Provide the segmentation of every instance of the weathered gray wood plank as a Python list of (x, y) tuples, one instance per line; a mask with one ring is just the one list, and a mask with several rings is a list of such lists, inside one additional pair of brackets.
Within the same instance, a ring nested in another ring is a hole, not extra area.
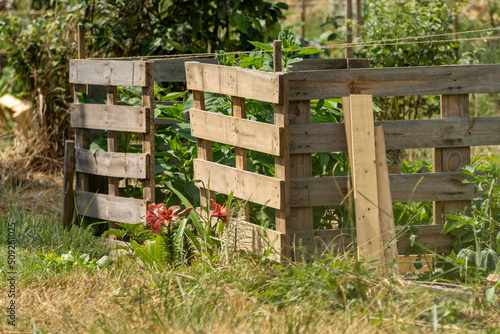
[(91, 150), (79, 149), (75, 149), (75, 171), (85, 173), (111, 177), (128, 178), (147, 178), (147, 155), (140, 153), (132, 153), (110, 152), (96, 151), (94, 157), (90, 151)]
[(297, 72), (287, 73), (290, 83), (290, 100), (306, 100), (343, 97), (352, 94), (368, 94), (376, 97), (386, 96), (430, 95), (453, 94), (491, 93), (500, 91), (500, 65), (453, 65), (449, 66), (409, 67), (333, 70)]
[[(404, 202), (436, 201), (447, 200), (467, 200), (479, 196), (474, 193), (474, 186), (471, 184), (463, 184), (462, 182), (467, 176), (459, 172), (460, 173), (436, 173), (402, 174), (390, 174), (389, 176), (393, 203)], [(309, 194), (312, 206), (332, 205), (337, 205), (341, 203), (347, 193), (347, 177), (325, 177), (306, 179), (291, 179), (291, 206), (309, 206)], [(343, 194), (336, 193), (335, 189), (337, 189), (335, 182), (337, 182)]]
[(120, 131), (142, 133), (146, 132), (148, 125), (149, 108), (129, 106), (93, 104), (71, 104), (70, 108), (71, 116), (71, 126), (75, 128), (96, 129), (115, 131)]
[[(292, 232), (292, 238), (298, 246), (300, 241), (302, 246), (308, 248), (306, 249), (313, 254), (316, 249), (316, 254), (319, 256), (326, 254), (336, 255), (346, 251), (352, 250), (352, 229), (331, 229), (329, 230), (299, 231)], [(453, 249), (452, 243), (456, 240), (451, 234), (441, 234), (442, 226), (436, 225), (417, 225), (418, 243), (424, 246), (428, 249), (439, 254), (443, 254), (450, 253)], [(399, 254), (404, 254), (410, 246), (409, 233), (404, 233), (404, 227), (396, 226), (397, 248)]]
[[(375, 126), (383, 126), (387, 149), (432, 148), (475, 146), (500, 145), (500, 117), (478, 117), (467, 119), (433, 119), (375, 122)], [(313, 124), (290, 125), (290, 149), (291, 153), (335, 152), (347, 150), (344, 123), (317, 123)]]
[(279, 209), (283, 209), (283, 197), (284, 181), (271, 177), (265, 176), (203, 160), (198, 159), (194, 159), (194, 178), (202, 180), (205, 186), (212, 191), (228, 194), (233, 190), (235, 197), (247, 200), (258, 204), (265, 205), (272, 208)]
[(70, 62), (70, 83), (79, 84), (108, 85), (119, 86), (117, 85), (130, 86), (146, 86), (146, 75), (145, 62), (137, 60), (123, 60), (79, 59), (72, 59)]
[(282, 103), (283, 99), (283, 92), (280, 88), (280, 81), (283, 74), (263, 72), (236, 67), (232, 67), (197, 63), (199, 62), (185, 62), (187, 84), (187, 88), (193, 90), (217, 93), (275, 103)]
[(147, 206), (145, 200), (121, 197), (113, 196), (102, 194), (98, 194), (82, 191), (76, 191), (76, 204), (79, 215), (96, 218), (108, 221), (135, 224), (143, 222), (146, 214)]
[(279, 156), (282, 148), (281, 140), (283, 128), (273, 125), (213, 113), (195, 109), (191, 109), (190, 114), (191, 132), (192, 136), (206, 140), (218, 142), (230, 145)]

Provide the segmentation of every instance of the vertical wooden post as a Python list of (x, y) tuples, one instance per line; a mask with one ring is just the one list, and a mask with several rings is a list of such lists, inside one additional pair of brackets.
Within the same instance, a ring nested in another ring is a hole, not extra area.
[(382, 239), (382, 246), (385, 247), (384, 254), (385, 263), (391, 263), (394, 261), (398, 260), (398, 254), (397, 243), (395, 239), (395, 232), (392, 201), (386, 153), (386, 149), (384, 133), (382, 125), (375, 127), (375, 143), (377, 171), (377, 183), (379, 206), (380, 227)]
[(305, 38), (306, 30), (305, 23), (306, 25), (306, 0), (302, 0), (301, 13), (301, 22), (302, 20), (301, 34), (302, 38)]
[(379, 210), (376, 157), (372, 99), (372, 95), (353, 95), (343, 98), (343, 102), (345, 119), (346, 135), (349, 151), (349, 158), (351, 169), (353, 194), (355, 203), (356, 229), (358, 256), (364, 258), (374, 260), (383, 260), (384, 256), (382, 244)]
[[(242, 170), (247, 170), (248, 168), (247, 164), (248, 156), (247, 149), (239, 147), (235, 147), (235, 168)], [(233, 117), (245, 119), (246, 117), (245, 102), (244, 98), (232, 96), (233, 108)], [(243, 218), (246, 222), (250, 220), (249, 209), (249, 205), (246, 205), (243, 209)], [(247, 200), (246, 198), (242, 200)]]
[[(118, 152), (118, 137), (116, 131), (108, 131), (107, 136), (107, 148), (108, 152)], [(119, 196), (119, 179), (115, 177), (108, 177), (108, 194), (112, 196)], [(113, 105), (117, 104), (117, 86), (107, 86), (107, 105)], [(117, 228), (116, 223), (110, 221), (110, 228)]]
[[(351, 25), (352, 17), (352, 0), (346, 0), (346, 19), (345, 17), (346, 23), (346, 34), (347, 32), (346, 38), (346, 42), (351, 44), (353, 40), (352, 35), (352, 23)], [(346, 47), (346, 58), (352, 58), (353, 56), (352, 48), (350, 47)]]
[(155, 102), (154, 101), (154, 63), (149, 61), (148, 61), (143, 64), (146, 68), (146, 85), (142, 89), (143, 96), (142, 99), (142, 103), (143, 107), (148, 108), (147, 123), (147, 132), (144, 134), (142, 146), (143, 153), (148, 155), (147, 162), (147, 178), (143, 180), (143, 199), (147, 201), (147, 205), (155, 202), (155, 136), (154, 113)]
[(65, 143), (64, 166), (63, 185), (63, 216), (62, 223), (63, 227), (68, 228), (72, 222), (74, 210), (74, 190), (73, 186), (74, 176), (74, 158), (75, 142), (71, 140), (67, 140)]
[(362, 5), (361, 0), (356, 0), (356, 37), (359, 38), (360, 36), (360, 32), (363, 19), (362, 14)]
[[(210, 141), (197, 138), (197, 157), (202, 160), (213, 161), (212, 142)], [(209, 211), (211, 206), (210, 199), (215, 199), (215, 193), (206, 189), (200, 187), (200, 204), (203, 208), (204, 205)], [(205, 110), (205, 100), (203, 91), (192, 90), (193, 98), (193, 109)], [(204, 185), (208, 187), (210, 185)]]
[[(86, 59), (86, 55), (85, 34), (85, 26), (82, 24), (78, 24), (77, 28), (77, 32), (78, 58), (81, 59)], [(80, 90), (81, 94), (87, 94), (87, 86), (85, 85), (81, 85)]]
[[(276, 230), (284, 234), (281, 241), (281, 255), (287, 259), (291, 259), (291, 241), (290, 218), (290, 183), (289, 136), (289, 125), (288, 112), (289, 108), (288, 89), (288, 81), (286, 76), (283, 75), (282, 89), (279, 90), (284, 92), (283, 104), (275, 104), (274, 109), (274, 124), (283, 128), (283, 137), (282, 144), (283, 150), (280, 156), (275, 157), (275, 178), (285, 181), (284, 198), (284, 208), (280, 210), (275, 211)], [(273, 64), (274, 72), (278, 72), (282, 71), (282, 46), (281, 41), (274, 41), (273, 46)]]
[[(458, 147), (454, 148), (433, 149), (433, 172), (460, 172), (463, 166), (470, 164), (470, 147)], [(441, 105), (441, 118), (469, 118), (469, 94), (457, 94), (455, 95), (441, 95), (440, 99)], [(434, 202), (434, 211), (433, 224), (444, 224), (445, 220), (445, 214), (459, 210), (465, 210), (470, 209), (470, 201), (446, 201), (444, 202)]]
[[(312, 178), (312, 163), (311, 154), (290, 154), (290, 178)], [(308, 207), (295, 207), (290, 209), (290, 217), (291, 215), (290, 227), (292, 231), (309, 230), (313, 230), (312, 208)], [(289, 124), (308, 124), (311, 122), (310, 107), (310, 101), (294, 101), (289, 103), (288, 114)]]

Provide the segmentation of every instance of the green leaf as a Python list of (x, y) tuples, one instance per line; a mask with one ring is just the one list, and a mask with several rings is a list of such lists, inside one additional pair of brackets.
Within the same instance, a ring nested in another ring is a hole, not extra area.
[(320, 49), (314, 48), (302, 48), (304, 49), (300, 49), (295, 55), (291, 56), (294, 57), (308, 55), (323, 53), (324, 51)]
[(102, 268), (108, 264), (111, 260), (109, 257), (110, 256), (105, 255), (99, 259), (96, 263), (100, 268)]
[(96, 155), (94, 154), (98, 151), (102, 151), (106, 152), (107, 150), (107, 139), (105, 138), (97, 138), (97, 139), (93, 141), (90, 145), (89, 149), (90, 149), (92, 155)]
[(169, 93), (163, 97), (162, 96), (161, 101), (165, 101), (177, 99), (186, 95), (188, 91), (183, 91), (185, 92), (173, 92)]
[(170, 126), (170, 130), (175, 133), (184, 138), (192, 142), (196, 142), (196, 138), (191, 135), (190, 123), (177, 123)]
[(260, 49), (267, 51), (272, 51), (273, 49), (273, 47), (269, 45), (260, 42), (254, 41), (249, 41), (250, 44)]

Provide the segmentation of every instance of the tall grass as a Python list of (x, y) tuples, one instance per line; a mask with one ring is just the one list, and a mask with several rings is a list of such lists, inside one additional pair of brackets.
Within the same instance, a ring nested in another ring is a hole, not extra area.
[(5, 187), (7, 188), (0, 192), (0, 198), (8, 202), (8, 209), (6, 215), (0, 215), (0, 245), (6, 245), (8, 241), (8, 228), (9, 224), (14, 224), (15, 228), (15, 242), (16, 248), (22, 248), (35, 251), (40, 250), (57, 254), (63, 254), (72, 251), (73, 255), (89, 254), (90, 257), (97, 258), (110, 253), (111, 248), (103, 239), (97, 238), (92, 234), (90, 230), (76, 226), (66, 229), (62, 227), (60, 223), (61, 219), (59, 214), (55, 214), (43, 208), (39, 208), (29, 215), (26, 209), (25, 204), (19, 201), (18, 189), (10, 187)]

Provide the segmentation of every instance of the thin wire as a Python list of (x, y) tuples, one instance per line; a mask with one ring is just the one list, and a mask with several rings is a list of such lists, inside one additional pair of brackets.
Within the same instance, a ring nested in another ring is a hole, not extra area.
[[(440, 34), (416, 36), (379, 40), (349, 43), (341, 43), (328, 46), (324, 46), (310, 45), (296, 49), (295, 52), (307, 48), (314, 47), (322, 49), (334, 49), (343, 47), (347, 48), (379, 46), (402, 45), (408, 45), (432, 43), (440, 43), (457, 42), (479, 40), (495, 40), (500, 38), (500, 36), (490, 36), (466, 38), (457, 39), (459, 38), (440, 40), (412, 41), (408, 42), (398, 42), (390, 43), (393, 41), (405, 41), (413, 39), (418, 39), (448, 36), (451, 34), (457, 35), (462, 34), (498, 31), (500, 27), (492, 28), (466, 31), (453, 33)], [(123, 57), (105, 58), (111, 60), (116, 59), (127, 60), (156, 59), (176, 59), (199, 58), (212, 58), (218, 55), (217, 53), (197, 53), (195, 54), (158, 55), (154, 56), (130, 57)], [(238, 51), (234, 52), (226, 52), (225, 55), (238, 54), (249, 54), (255, 51)], [(271, 50), (262, 50), (263, 53), (271, 53)], [(103, 59), (101, 58), (87, 58), (90, 59)]]

